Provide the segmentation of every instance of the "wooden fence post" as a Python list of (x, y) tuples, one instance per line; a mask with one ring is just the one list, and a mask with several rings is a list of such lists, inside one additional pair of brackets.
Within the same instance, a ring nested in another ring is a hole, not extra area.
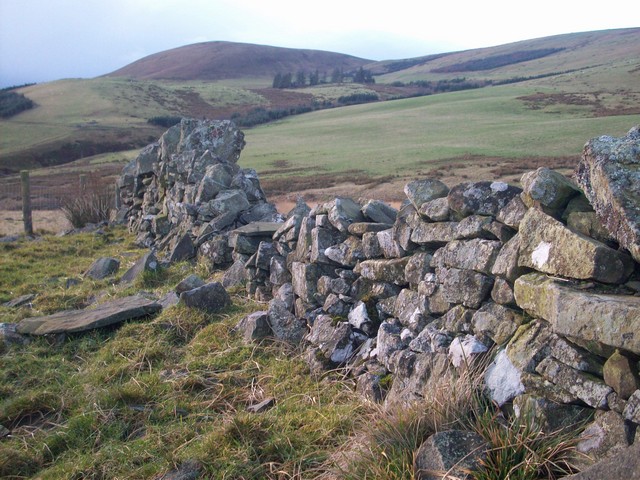
[(80, 174), (79, 177), (79, 184), (80, 194), (82, 194), (86, 193), (87, 185), (87, 178), (86, 174)]
[(33, 236), (33, 231), (32, 214), (30, 192), (29, 170), (21, 170), (22, 199), (23, 221), (25, 234), (29, 236)]

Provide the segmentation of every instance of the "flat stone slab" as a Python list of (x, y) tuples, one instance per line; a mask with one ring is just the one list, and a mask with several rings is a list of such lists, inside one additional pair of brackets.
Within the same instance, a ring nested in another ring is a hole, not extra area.
[(98, 328), (157, 313), (162, 309), (161, 305), (155, 301), (143, 297), (138, 295), (113, 300), (90, 309), (62, 311), (51, 315), (24, 319), (18, 324), (17, 331), (22, 334), (41, 335), (63, 333), (74, 333)]
[(532, 315), (547, 320), (551, 325), (554, 332), (566, 336), (573, 337), (589, 342), (596, 342), (640, 354), (640, 297), (624, 295), (600, 294), (574, 289), (544, 275), (536, 273), (531, 273), (518, 278), (515, 283), (514, 293), (518, 306)]
[(234, 234), (248, 236), (267, 236), (271, 237), (279, 228), (283, 226), (283, 223), (269, 222), (254, 222), (238, 228), (229, 233), (234, 236)]

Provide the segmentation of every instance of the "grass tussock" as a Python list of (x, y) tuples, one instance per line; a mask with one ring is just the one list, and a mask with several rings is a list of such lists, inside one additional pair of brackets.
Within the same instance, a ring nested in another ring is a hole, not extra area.
[(114, 194), (111, 190), (102, 189), (102, 191), (85, 192), (85, 193), (75, 197), (67, 197), (61, 201), (61, 209), (65, 217), (74, 228), (81, 228), (89, 224), (98, 224), (109, 220), (114, 201)]

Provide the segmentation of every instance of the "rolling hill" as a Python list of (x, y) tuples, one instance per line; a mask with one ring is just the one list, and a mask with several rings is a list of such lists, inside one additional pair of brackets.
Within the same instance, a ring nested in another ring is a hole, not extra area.
[(161, 52), (145, 57), (106, 75), (110, 77), (125, 77), (140, 80), (179, 80), (183, 81), (204, 80), (211, 81), (229, 79), (267, 79), (269, 83), (277, 73), (304, 71), (308, 73), (316, 70), (329, 73), (336, 68), (346, 71), (352, 71), (373, 61), (337, 53), (315, 50), (285, 48), (251, 44), (217, 41), (189, 45)]
[[(312, 109), (340, 106), (339, 98), (375, 98), (387, 100), (437, 93), (442, 85), (450, 89), (475, 88), (469, 91), (436, 95), (417, 110), (413, 101), (394, 101), (381, 108), (344, 107), (309, 114), (312, 119), (321, 113), (328, 125), (341, 125), (345, 115), (350, 129), (366, 132), (369, 125), (381, 119), (375, 115), (393, 116), (394, 131), (404, 131), (418, 138), (416, 112), (427, 116), (427, 104), (445, 104), (436, 122), (443, 132), (459, 133), (466, 118), (474, 118), (473, 128), (491, 131), (490, 127), (518, 111), (525, 123), (535, 117), (538, 124), (569, 117), (587, 118), (593, 132), (606, 131), (607, 118), (618, 118), (621, 125), (637, 123), (640, 110), (640, 28), (566, 34), (523, 41), (495, 47), (377, 62), (335, 53), (223, 42), (196, 44), (157, 53), (98, 78), (61, 80), (18, 89), (38, 106), (0, 122), (0, 172), (11, 173), (21, 169), (60, 164), (101, 153), (141, 148), (166, 128), (152, 125), (147, 120), (156, 116), (226, 118), (258, 109)], [(339, 83), (283, 89), (271, 88), (274, 72), (320, 71), (329, 73), (337, 67), (349, 72), (362, 67), (374, 72), (375, 84)], [(435, 152), (430, 144), (409, 145), (390, 131), (382, 131), (373, 138), (400, 158), (414, 158), (420, 152), (434, 161), (443, 162), (466, 155), (487, 155), (462, 140), (451, 150)], [(341, 160), (339, 141), (331, 140), (334, 150), (331, 170), (353, 168)], [(498, 156), (523, 154), (502, 148), (507, 140), (496, 134), (491, 138)], [(552, 127), (558, 131), (547, 150), (553, 151), (563, 138), (563, 121)], [(299, 145), (280, 153), (288, 158), (306, 149)], [(371, 160), (355, 153), (348, 157), (357, 163), (370, 164)], [(528, 156), (545, 155), (545, 149), (531, 148)], [(568, 133), (583, 142), (584, 129)], [(279, 124), (259, 131), (278, 132)], [(269, 166), (256, 160), (257, 167), (269, 170)], [(376, 150), (375, 143), (361, 151)], [(477, 114), (484, 111), (491, 112), (485, 117)], [(499, 98), (501, 107), (493, 104)]]

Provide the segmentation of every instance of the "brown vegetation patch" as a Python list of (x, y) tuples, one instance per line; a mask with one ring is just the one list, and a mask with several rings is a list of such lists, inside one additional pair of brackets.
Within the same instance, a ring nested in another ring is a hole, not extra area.
[(640, 92), (616, 92), (618, 103), (612, 106), (606, 105), (603, 98), (608, 93), (601, 91), (585, 93), (544, 93), (538, 92), (534, 94), (518, 97), (517, 99), (523, 101), (531, 110), (539, 110), (556, 105), (568, 105), (589, 107), (591, 115), (595, 117), (599, 117), (625, 115), (634, 115), (640, 113)]
[[(330, 188), (343, 183), (348, 182), (360, 186), (364, 185), (372, 187), (392, 180), (397, 177), (391, 176), (373, 176), (361, 170), (354, 169), (345, 171), (333, 173), (321, 173), (310, 176), (268, 178), (261, 179), (261, 185), (268, 197), (271, 195), (275, 196), (280, 195), (292, 194), (309, 190), (322, 189)], [(305, 172), (310, 169), (304, 169)]]

